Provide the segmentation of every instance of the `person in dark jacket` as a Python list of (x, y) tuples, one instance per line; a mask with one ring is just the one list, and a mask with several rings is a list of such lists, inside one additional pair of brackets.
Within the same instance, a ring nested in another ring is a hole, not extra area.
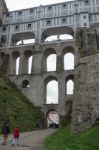
[(2, 127), (3, 140), (3, 145), (6, 145), (8, 138), (8, 134), (10, 133), (10, 129), (9, 124), (7, 121), (5, 121)]

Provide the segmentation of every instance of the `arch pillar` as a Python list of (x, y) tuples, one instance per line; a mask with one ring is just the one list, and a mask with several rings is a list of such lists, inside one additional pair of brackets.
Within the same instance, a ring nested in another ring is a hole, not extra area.
[(20, 59), (19, 73), (20, 74), (27, 74), (28, 72), (28, 58), (27, 60), (24, 54), (24, 53), (21, 52)]
[(36, 45), (38, 46), (35, 46), (33, 58), (32, 65), (32, 71), (30, 72), (35, 73), (41, 73), (42, 72), (42, 68), (43, 64), (42, 66), (43, 62), (42, 60), (41, 49), (42, 49), (40, 45)]
[(63, 65), (62, 54), (58, 54), (57, 56), (56, 67), (56, 71), (62, 71), (63, 69)]
[[(58, 86), (59, 90), (59, 106), (60, 114), (63, 116), (65, 116), (66, 112), (66, 98), (65, 85), (65, 81), (64, 77), (61, 76), (58, 80), (58, 84), (59, 88)], [(62, 108), (62, 109), (61, 110), (61, 108)]]

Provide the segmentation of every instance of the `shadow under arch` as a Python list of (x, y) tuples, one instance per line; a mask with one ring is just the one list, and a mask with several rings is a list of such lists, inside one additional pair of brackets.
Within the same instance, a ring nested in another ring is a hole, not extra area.
[(45, 78), (44, 83), (45, 87), (48, 83), (49, 82), (53, 80), (57, 81), (58, 83), (58, 81), (57, 77), (53, 76), (47, 76), (49, 77)]
[(13, 35), (12, 36), (12, 45), (16, 45), (17, 43), (17, 42), (25, 40), (34, 39), (35, 39), (35, 33), (31, 32), (23, 32), (21, 33), (17, 33)]
[(74, 75), (70, 74), (71, 75), (66, 76), (65, 80), (65, 84), (68, 80), (72, 80), (74, 83)]
[(21, 55), (20, 54), (18, 51), (14, 51), (13, 53), (12, 51), (12, 57), (17, 58)]
[(27, 57), (27, 58), (31, 56), (32, 56), (33, 53), (32, 50), (25, 50), (24, 53), (25, 57)]
[(65, 46), (67, 47), (64, 47), (62, 52), (64, 56), (66, 53), (70, 53), (75, 54), (75, 50), (74, 47), (70, 46)]
[(74, 31), (71, 27), (65, 26), (61, 27), (55, 27), (49, 28), (43, 31), (41, 37), (41, 42), (45, 42), (45, 39), (50, 36), (55, 35), (67, 34), (73, 36), (74, 38)]

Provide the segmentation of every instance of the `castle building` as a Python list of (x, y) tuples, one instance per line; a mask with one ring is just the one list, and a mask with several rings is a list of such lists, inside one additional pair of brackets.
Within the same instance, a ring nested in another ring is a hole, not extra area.
[[(38, 7), (31, 7), (31, 8), (13, 11), (8, 11), (7, 7), (4, 0), (0, 0), (0, 16), (2, 23), (0, 26), (0, 65), (2, 65), (4, 59), (7, 54), (9, 56), (8, 63), (8, 75), (11, 81), (15, 83), (17, 86), (28, 99), (37, 106), (41, 107), (45, 115), (46, 116), (50, 110), (58, 111), (57, 112), (59, 115), (59, 121), (61, 124), (61, 119), (72, 111), (72, 128), (74, 131), (78, 131), (90, 126), (98, 119), (98, 102), (96, 101), (97, 97), (99, 97), (94, 95), (94, 91), (95, 90), (91, 90), (91, 94), (87, 95), (90, 89), (89, 85), (94, 82), (95, 74), (94, 72), (99, 72), (95, 67), (96, 63), (98, 64), (98, 55), (96, 55), (98, 52), (98, 40), (99, 8), (99, 0), (79, 0), (71, 1), (49, 5), (41, 5)], [(54, 104), (54, 102), (48, 104), (46, 99), (47, 95), (47, 85), (53, 80), (57, 82), (58, 86), (58, 102)], [(73, 54), (74, 58), (74, 68), (68, 69), (66, 71), (64, 64), (64, 56), (69, 53)], [(47, 61), (48, 57), (53, 54), (56, 56), (56, 69), (51, 71), (47, 71)], [(67, 94), (67, 83), (70, 79), (74, 84), (74, 94)], [(68, 39), (61, 40), (60, 37), (62, 35), (70, 35), (73, 39)], [(54, 35), (57, 35), (57, 40), (47, 41), (47, 38)], [(94, 67), (91, 75), (90, 73), (90, 69), (88, 73), (88, 66)], [(29, 72), (29, 62), (31, 56), (32, 62), (31, 67)], [(91, 82), (85, 80), (88, 75), (89, 75)], [(97, 59), (93, 61), (94, 65), (91, 64), (91, 62), (95, 57)], [(90, 103), (90, 97), (92, 95), (91, 99), (96, 99)], [(17, 71), (17, 63), (19, 63), (19, 68)], [(96, 86), (97, 95), (98, 95), (98, 87)], [(32, 41), (29, 43), (24, 43), (27, 41)]]

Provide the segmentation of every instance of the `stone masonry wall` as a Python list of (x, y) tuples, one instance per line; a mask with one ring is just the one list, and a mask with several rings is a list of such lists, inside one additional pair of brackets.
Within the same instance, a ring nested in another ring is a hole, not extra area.
[[(78, 30), (81, 32), (77, 32), (76, 44), (77, 48), (78, 57), (76, 58), (75, 75), (75, 89), (74, 94), (75, 92), (74, 99), (72, 115), (72, 131), (74, 132), (78, 132), (86, 128), (88, 128), (92, 126), (96, 121), (99, 117), (99, 53), (98, 53), (99, 51), (97, 41), (98, 43), (98, 29), (97, 27), (97, 31), (95, 27), (95, 29), (91, 29), (87, 30), (85, 29), (81, 31), (82, 30)], [(79, 33), (81, 34), (78, 34)]]

